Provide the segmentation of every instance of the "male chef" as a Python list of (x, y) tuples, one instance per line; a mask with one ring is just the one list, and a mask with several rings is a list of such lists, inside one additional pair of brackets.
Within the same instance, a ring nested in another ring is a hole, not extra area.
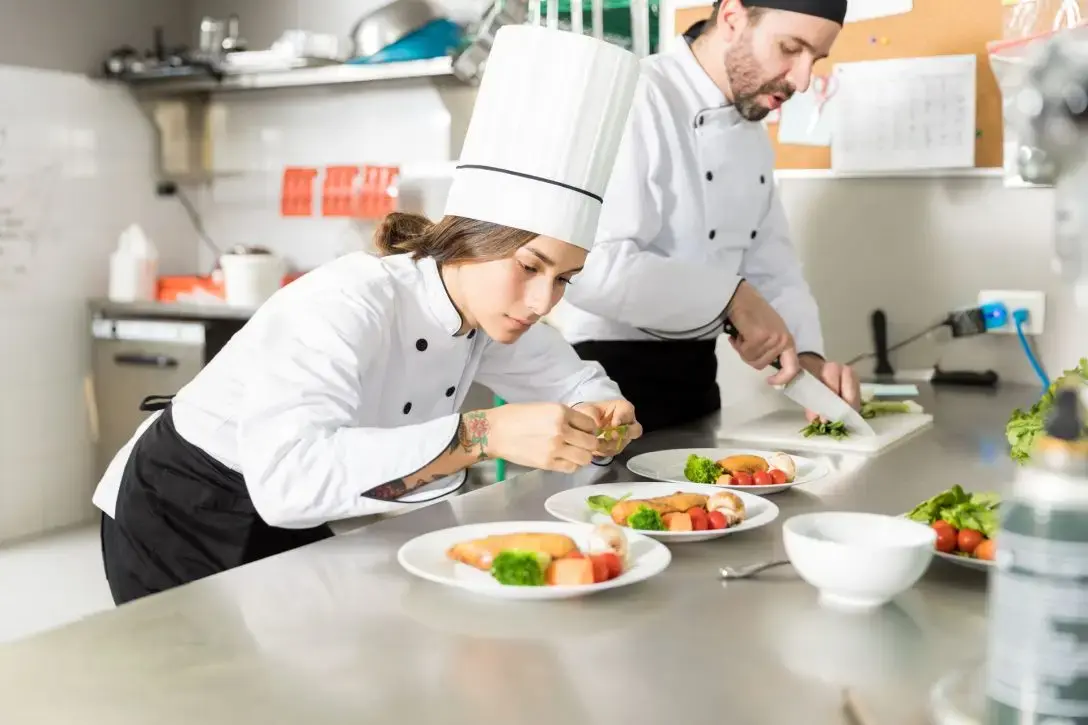
[(809, 88), (814, 63), (827, 56), (843, 24), (847, 0), (722, 0), (705, 23), (692, 29), (676, 49), (647, 58), (605, 200), (594, 248), (585, 268), (568, 289), (559, 325), (584, 359), (598, 360), (636, 408), (645, 431), (695, 420), (720, 409), (715, 342), (727, 319), (738, 331), (732, 344), (745, 363), (760, 371), (778, 359), (782, 369), (768, 379), (773, 384), (785, 383), (805, 367), (855, 407), (860, 399), (858, 381), (851, 368), (825, 361), (818, 309), (793, 248), (773, 174), (773, 151), (761, 120), (795, 94)]

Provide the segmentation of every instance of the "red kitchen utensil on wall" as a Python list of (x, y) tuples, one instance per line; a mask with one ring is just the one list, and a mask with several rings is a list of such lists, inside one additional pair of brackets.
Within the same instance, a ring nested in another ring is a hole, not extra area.
[(284, 169), (281, 194), (281, 215), (285, 217), (307, 217), (313, 215), (314, 182), (318, 173), (317, 168), (305, 167), (288, 167)]
[(325, 169), (322, 198), (322, 215), (328, 217), (345, 217), (352, 216), (357, 180), (360, 174), (360, 168), (356, 166), (330, 166)]
[(399, 167), (385, 166), (368, 166), (363, 167), (363, 182), (361, 186), (360, 194), (356, 197), (352, 215), (358, 218), (369, 219), (381, 219), (396, 208), (397, 190), (397, 182), (399, 178)]

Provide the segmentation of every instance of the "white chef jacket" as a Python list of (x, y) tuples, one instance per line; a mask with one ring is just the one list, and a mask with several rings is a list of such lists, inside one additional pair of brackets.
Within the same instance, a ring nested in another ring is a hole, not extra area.
[[(824, 354), (818, 310), (790, 241), (786, 217), (773, 178), (773, 151), (763, 125), (743, 119), (703, 70), (685, 41), (674, 50), (644, 59), (636, 96), (605, 198), (595, 244), (584, 269), (570, 287), (555, 317), (568, 341), (655, 339), (644, 330), (674, 333), (698, 329), (720, 316), (742, 278), (748, 282), (780, 313), (795, 338), (798, 351)], [(704, 330), (702, 337), (717, 337), (721, 326)]]
[[(243, 477), (256, 510), (268, 525), (302, 529), (333, 520), (387, 512), (451, 493), (464, 483), (464, 471), (431, 483), (392, 503), (363, 497), (363, 491), (416, 472), (441, 455), (456, 434), (461, 405), (472, 381), (479, 381), (509, 402), (555, 401), (567, 404), (621, 398), (618, 388), (596, 364), (583, 362), (553, 327), (534, 325), (515, 344), (498, 344), (481, 331), (457, 336), (463, 320), (447, 294), (434, 259), (412, 260), (407, 254), (378, 258), (359, 251), (322, 266), (277, 292), (174, 399), (171, 413), (179, 435)], [(134, 445), (153, 415), (117, 455), (95, 491), (94, 504), (113, 517), (122, 473)]]

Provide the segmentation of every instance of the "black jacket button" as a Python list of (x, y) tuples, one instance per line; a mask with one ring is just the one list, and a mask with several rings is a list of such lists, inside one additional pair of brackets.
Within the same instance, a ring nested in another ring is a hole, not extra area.
[(406, 415), (410, 413), (412, 407), (412, 403), (411, 402), (407, 402), (403, 407), (403, 413)]
[(452, 397), (455, 392), (455, 388), (456, 387), (452, 386), (446, 389), (445, 393), (446, 397)]
[(712, 241), (714, 239), (716, 235), (716, 231), (712, 229), (709, 233), (709, 237)]
[(757, 234), (757, 230), (753, 230), (750, 234), (750, 238), (754, 240), (756, 238)]
[(706, 173), (706, 180), (708, 181), (712, 181), (713, 179), (713, 173), (709, 171), (707, 172)]
[(760, 182), (761, 184), (765, 184), (766, 182), (765, 175), (761, 175), (760, 178)]
[(704, 123), (704, 118), (700, 115), (697, 119), (697, 124), (701, 127)]
[(471, 340), (475, 336), (476, 332), (476, 328), (470, 330), (467, 334), (467, 338)]
[(428, 346), (427, 340), (421, 338), (416, 341), (416, 349), (421, 352), (426, 350)]

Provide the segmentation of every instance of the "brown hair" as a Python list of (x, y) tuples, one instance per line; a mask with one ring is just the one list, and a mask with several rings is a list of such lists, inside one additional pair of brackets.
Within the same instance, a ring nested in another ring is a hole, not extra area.
[(385, 217), (374, 234), (374, 243), (380, 256), (411, 254), (414, 259), (429, 257), (440, 263), (451, 263), (486, 260), (507, 257), (538, 235), (524, 230), (457, 216), (447, 216), (435, 223), (421, 215), (394, 211)]

